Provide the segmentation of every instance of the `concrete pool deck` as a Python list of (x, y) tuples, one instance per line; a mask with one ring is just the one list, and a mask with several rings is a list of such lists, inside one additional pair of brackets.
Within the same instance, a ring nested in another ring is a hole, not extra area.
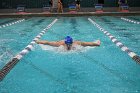
[(118, 7), (110, 7), (108, 8), (104, 8), (103, 11), (105, 12), (95, 12), (95, 8), (80, 8), (82, 9), (78, 12), (72, 12), (70, 13), (68, 9), (69, 8), (64, 8), (64, 13), (56, 13), (56, 10), (51, 13), (47, 12), (43, 12), (42, 9), (28, 9), (24, 10), (27, 11), (22, 13), (17, 13), (17, 10), (15, 9), (0, 9), (0, 17), (50, 17), (65, 16), (63, 17), (67, 16), (65, 17), (74, 16), (131, 16), (140, 15), (140, 7), (131, 7), (129, 10), (129, 12), (118, 12)]
[(133, 16), (140, 15), (140, 12), (105, 12), (101, 13), (91, 12), (79, 12), (75, 13), (4, 13), (0, 14), (0, 17), (56, 17), (61, 16), (65, 17), (80, 16)]

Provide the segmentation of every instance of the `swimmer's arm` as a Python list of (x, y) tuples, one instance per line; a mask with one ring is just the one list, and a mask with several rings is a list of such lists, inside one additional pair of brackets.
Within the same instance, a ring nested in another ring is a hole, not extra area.
[(98, 40), (94, 42), (86, 42), (76, 41), (76, 43), (82, 46), (100, 46), (100, 40)]
[(56, 42), (51, 42), (44, 40), (40, 40), (35, 42), (38, 44), (43, 44), (53, 46), (58, 47), (62, 44), (61, 43), (60, 41)]

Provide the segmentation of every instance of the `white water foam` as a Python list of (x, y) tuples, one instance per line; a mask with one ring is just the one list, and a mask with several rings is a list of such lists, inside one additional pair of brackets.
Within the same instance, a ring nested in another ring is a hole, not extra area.
[(87, 50), (91, 49), (96, 47), (91, 47), (89, 46), (85, 47), (78, 45), (74, 45), (70, 51), (66, 50), (67, 49), (63, 46), (55, 47), (52, 46), (39, 44), (39, 46), (40, 46), (42, 50), (52, 51), (53, 52), (60, 53), (64, 54), (62, 53), (71, 53), (84, 52), (89, 51)]
[[(14, 56), (12, 54), (7, 51), (5, 52), (4, 53), (0, 55), (0, 63), (3, 64), (7, 64), (9, 62), (9, 58), (10, 59)], [(1, 65), (0, 64), (0, 66), (1, 66)]]

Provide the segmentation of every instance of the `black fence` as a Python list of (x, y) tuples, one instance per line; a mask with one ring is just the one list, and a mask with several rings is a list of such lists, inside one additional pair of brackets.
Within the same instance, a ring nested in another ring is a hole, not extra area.
[[(44, 6), (42, 5), (47, 5), (49, 1), (50, 0), (0, 0), (0, 9), (13, 9), (18, 7), (16, 6), (23, 5), (27, 7), (25, 8), (41, 8)], [(118, 5), (118, 0), (81, 0), (81, 7), (95, 7), (93, 6), (99, 2), (103, 2), (104, 3), (104, 7), (117, 7)], [(128, 5), (131, 7), (140, 7), (140, 0), (126, 0), (128, 1)], [(68, 4), (76, 1), (74, 0), (63, 0), (63, 3), (64, 7), (68, 7)]]

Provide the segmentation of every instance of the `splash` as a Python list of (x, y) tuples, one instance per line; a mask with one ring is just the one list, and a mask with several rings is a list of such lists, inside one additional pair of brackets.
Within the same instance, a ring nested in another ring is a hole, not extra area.
[(40, 46), (42, 50), (55, 52), (58, 53), (67, 54), (68, 53), (72, 53), (85, 52), (91, 49), (95, 48), (96, 47), (91, 47), (89, 46), (85, 47), (78, 45), (74, 45), (71, 50), (67, 51), (69, 50), (65, 50), (67, 49), (63, 46), (55, 47), (52, 46), (39, 44), (39, 46)]
[(16, 41), (15, 39), (0, 39), (0, 42), (5, 42)]
[(4, 53), (0, 55), (0, 69), (2, 67), (10, 61), (8, 60), (12, 60), (10, 59), (14, 57), (13, 56), (10, 52), (9, 54), (9, 51), (5, 51)]

